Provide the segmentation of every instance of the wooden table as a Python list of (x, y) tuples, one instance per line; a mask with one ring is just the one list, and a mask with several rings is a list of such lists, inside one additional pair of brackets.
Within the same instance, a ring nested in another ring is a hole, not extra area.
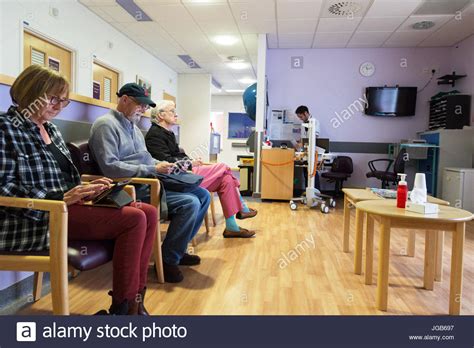
[(437, 235), (436, 231), (444, 231), (453, 233), (450, 286), (449, 315), (459, 315), (461, 306), (463, 265), (463, 250), (465, 235), (465, 224), (474, 218), (473, 214), (467, 211), (447, 206), (439, 206), (439, 213), (424, 215), (397, 208), (395, 200), (380, 200), (376, 201), (364, 201), (356, 204), (356, 211), (368, 213), (367, 243), (366, 274), (372, 274), (373, 250), (373, 219), (377, 220), (380, 224), (379, 256), (377, 282), (377, 308), (386, 312), (388, 303), (388, 282), (389, 268), (390, 236), (392, 228), (420, 229), (425, 231), (424, 288), (432, 290), (434, 286), (435, 260), (436, 255), (435, 251)]
[[(365, 189), (343, 188), (344, 195), (343, 242), (343, 251), (347, 253), (349, 249), (350, 221), (350, 207), (355, 205), (359, 202), (370, 200), (386, 200), (375, 194), (369, 189)], [(355, 274), (362, 274), (363, 234), (363, 226), (365, 215), (356, 211), (356, 230), (355, 241), (354, 270)], [(435, 281), (442, 281), (443, 265), (442, 260), (444, 240), (444, 232), (439, 230), (436, 245), (436, 254)], [(415, 257), (415, 249), (416, 231), (409, 231), (406, 254), (411, 257)], [(449, 202), (434, 197), (428, 196), (428, 202), (448, 206)], [(367, 220), (367, 227), (371, 227), (372, 221)]]

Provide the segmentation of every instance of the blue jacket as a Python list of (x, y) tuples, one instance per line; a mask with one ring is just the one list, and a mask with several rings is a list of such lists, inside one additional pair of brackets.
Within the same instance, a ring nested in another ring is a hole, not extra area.
[(145, 143), (144, 137), (139, 128), (130, 121), (121, 113), (112, 109), (109, 113), (98, 118), (94, 123), (91, 129), (89, 144), (93, 157), (98, 164), (101, 170), (103, 175), (113, 178), (126, 177), (149, 177), (156, 174), (156, 166), (160, 161), (154, 159), (147, 150)]

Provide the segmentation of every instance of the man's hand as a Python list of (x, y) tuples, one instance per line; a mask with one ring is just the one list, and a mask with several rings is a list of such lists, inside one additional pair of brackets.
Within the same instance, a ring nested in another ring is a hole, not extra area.
[(174, 163), (170, 163), (166, 161), (164, 161), (159, 163), (158, 163), (155, 168), (158, 173), (167, 174), (171, 173), (175, 167), (175, 165)]

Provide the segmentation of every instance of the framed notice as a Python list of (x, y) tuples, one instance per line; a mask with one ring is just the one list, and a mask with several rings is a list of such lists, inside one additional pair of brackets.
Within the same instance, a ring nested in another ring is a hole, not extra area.
[(60, 60), (57, 59), (52, 57), (48, 57), (48, 67), (51, 69), (59, 72), (60, 70)]
[(101, 83), (98, 81), (93, 81), (93, 98), (96, 99), (100, 100), (101, 90)]
[(151, 82), (138, 75), (136, 77), (136, 83), (140, 86), (144, 88), (147, 93), (148, 96), (151, 96), (151, 91), (152, 89)]

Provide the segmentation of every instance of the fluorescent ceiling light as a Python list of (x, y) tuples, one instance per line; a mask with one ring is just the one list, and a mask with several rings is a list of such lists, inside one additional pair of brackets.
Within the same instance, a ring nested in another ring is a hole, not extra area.
[(231, 68), (235, 70), (241, 70), (246, 69), (250, 67), (250, 64), (245, 62), (231, 62), (226, 64)]
[(213, 41), (217, 44), (226, 46), (230, 46), (233, 45), (239, 41), (235, 36), (225, 35), (214, 36)]
[(239, 79), (239, 82), (243, 84), (252, 84), (256, 82), (256, 80), (252, 78), (241, 78), (243, 79)]

